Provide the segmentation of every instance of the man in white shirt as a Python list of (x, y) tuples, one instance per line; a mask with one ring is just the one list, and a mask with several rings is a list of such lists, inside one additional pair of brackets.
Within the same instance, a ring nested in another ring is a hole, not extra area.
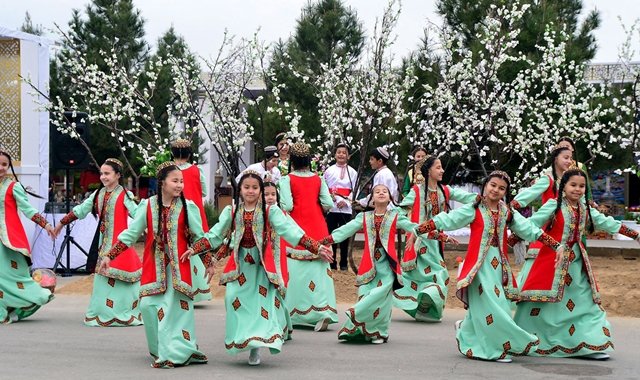
[[(386, 165), (390, 156), (386, 149), (382, 147), (378, 147), (371, 152), (369, 156), (369, 162), (371, 167), (375, 172), (370, 182), (372, 188), (378, 184), (382, 184), (389, 188), (390, 194), (393, 202), (398, 202), (398, 185), (394, 174)], [(366, 207), (369, 197), (363, 198), (358, 200), (358, 201), (362, 207)]]
[[(349, 149), (347, 145), (343, 143), (339, 143), (334, 152), (336, 163), (325, 170), (323, 176), (328, 187), (334, 204), (332, 208), (326, 216), (327, 225), (330, 233), (334, 230), (349, 222), (352, 216), (351, 200), (353, 199), (353, 195), (354, 187), (357, 182), (357, 174), (356, 170), (348, 165), (349, 153)], [(340, 260), (339, 264), (340, 270), (348, 270), (348, 259), (349, 239), (348, 239), (339, 244), (340, 250)], [(337, 269), (337, 260), (336, 260), (338, 244), (333, 244), (334, 260), (331, 264), (331, 269)]]
[(247, 170), (253, 170), (257, 172), (262, 176), (263, 180), (275, 183), (276, 185), (281, 176), (280, 172), (277, 167), (278, 161), (278, 157), (277, 148), (274, 146), (268, 146), (264, 148), (264, 159), (260, 162), (255, 163), (249, 166), (239, 174), (236, 178), (236, 183), (239, 183), (241, 177), (243, 173)]

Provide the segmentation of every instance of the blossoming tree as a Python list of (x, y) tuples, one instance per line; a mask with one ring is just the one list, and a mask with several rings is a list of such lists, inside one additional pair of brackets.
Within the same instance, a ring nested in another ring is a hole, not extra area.
[[(607, 157), (606, 144), (621, 135), (610, 131), (627, 130), (628, 122), (604, 103), (611, 96), (606, 86), (590, 85), (584, 79), (584, 67), (568, 60), (565, 55), (568, 36), (562, 31), (556, 33), (548, 29), (538, 47), (542, 59), (537, 63), (517, 51), (518, 22), (526, 13), (529, 6), (515, 2), (503, 7), (493, 6), (484, 21), (477, 28), (475, 36), (481, 47), (472, 51), (463, 44), (462, 37), (446, 26), (440, 27), (430, 26), (428, 35), (437, 35), (423, 55), (432, 56), (437, 65), (421, 65), (420, 70), (432, 71), (440, 78), (436, 84), (425, 84), (420, 107), (418, 133), (431, 151), (459, 156), (463, 164), (476, 163), (482, 176), (497, 168), (506, 169), (515, 173), (518, 181), (534, 176), (540, 171), (549, 151), (561, 136), (568, 136), (585, 145), (591, 154)], [(519, 68), (510, 78), (503, 71), (508, 64)]]

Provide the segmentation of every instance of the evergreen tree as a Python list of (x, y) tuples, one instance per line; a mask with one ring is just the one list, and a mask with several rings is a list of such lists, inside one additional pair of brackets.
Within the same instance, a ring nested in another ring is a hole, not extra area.
[[(69, 24), (69, 31), (66, 38), (61, 41), (62, 48), (52, 64), (50, 72), (50, 95), (53, 100), (58, 96), (64, 100), (68, 99), (69, 89), (73, 88), (72, 79), (65, 72), (60, 62), (68, 59), (72, 56), (71, 51), (77, 51), (86, 54), (87, 64), (94, 64), (106, 71), (103, 54), (115, 54), (125, 69), (130, 72), (134, 72), (143, 68), (148, 55), (149, 47), (145, 40), (144, 21), (139, 10), (135, 9), (132, 0), (92, 0), (85, 8), (83, 14), (79, 9), (74, 9)], [(90, 148), (96, 159), (100, 162), (108, 157), (117, 157), (120, 153), (115, 147), (109, 144), (110, 138), (102, 128), (92, 128), (90, 132)]]
[(41, 36), (43, 33), (43, 29), (41, 24), (34, 25), (30, 15), (28, 11), (26, 12), (25, 13), (25, 19), (20, 29), (20, 31), (31, 34)]
[[(187, 59), (190, 63), (189, 67), (198, 68), (195, 56), (193, 55), (183, 37), (177, 34), (172, 25), (158, 40), (157, 49), (145, 66), (145, 70), (150, 70), (150, 62), (160, 59), (163, 63), (171, 57), (178, 59)], [(160, 123), (165, 131), (168, 126), (169, 115), (166, 106), (172, 103), (171, 94), (171, 89), (174, 85), (174, 81), (170, 67), (165, 66), (159, 71), (156, 83), (156, 88), (151, 101), (155, 111), (155, 120)], [(197, 76), (200, 70), (193, 70), (188, 74), (192, 77)]]
[[(322, 64), (331, 64), (335, 56), (342, 57), (348, 57), (354, 61), (359, 58), (364, 47), (364, 31), (355, 11), (349, 7), (345, 6), (342, 0), (320, 0), (316, 2), (309, 2), (303, 9), (297, 24), (294, 36), (285, 43), (280, 41), (274, 52), (272, 67), (276, 75), (277, 81), (286, 85), (286, 89), (281, 96), (282, 100), (296, 106), (301, 116), (300, 129), (305, 131), (307, 136), (317, 136), (321, 134), (318, 112), (318, 100), (315, 95), (315, 89), (302, 78), (295, 76), (287, 66), (291, 64), (296, 72), (305, 73), (312, 79), (320, 73)], [(280, 131), (285, 128), (276, 126)]]
[[(567, 46), (567, 54), (569, 59), (581, 63), (591, 60), (595, 55), (597, 46), (593, 32), (600, 24), (600, 14), (595, 10), (590, 11), (582, 23), (578, 21), (583, 10), (583, 0), (521, 0), (521, 3), (530, 5), (529, 10), (521, 22), (522, 31), (518, 37), (519, 41), (518, 50), (526, 54), (534, 54), (536, 45), (542, 44), (545, 31), (549, 25), (554, 30), (563, 29), (573, 37)], [(480, 45), (474, 40), (476, 26), (484, 20), (492, 5), (508, 5), (512, 2), (508, 0), (438, 0), (437, 10), (448, 26), (463, 36), (466, 46), (474, 50)], [(534, 56), (529, 58), (536, 60)]]

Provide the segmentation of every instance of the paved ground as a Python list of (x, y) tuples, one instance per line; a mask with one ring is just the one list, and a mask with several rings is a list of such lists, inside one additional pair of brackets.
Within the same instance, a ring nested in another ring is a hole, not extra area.
[[(447, 310), (443, 323), (431, 325), (415, 323), (400, 311), (394, 311), (389, 343), (381, 345), (338, 343), (336, 324), (328, 332), (316, 333), (309, 330), (295, 330), (293, 341), (287, 342), (279, 355), (262, 354), (262, 365), (250, 368), (246, 363), (249, 354), (230, 356), (224, 351), (224, 307), (220, 300), (197, 307), (196, 314), (198, 340), (201, 350), (209, 356), (208, 365), (197, 365), (171, 370), (150, 369), (150, 359), (147, 354), (143, 328), (86, 328), (81, 321), (89, 296), (60, 295), (30, 319), (12, 325), (0, 326), (0, 379), (152, 379), (177, 378), (201, 379), (234, 377), (245, 379), (324, 379), (407, 379), (414, 378), (437, 379), (475, 379), (479, 378), (526, 379), (640, 379), (640, 318), (612, 318), (616, 348), (611, 360), (600, 362), (572, 359), (517, 358), (510, 364), (469, 360), (457, 353), (452, 322), (463, 317), (464, 310)], [(344, 311), (348, 305), (340, 305), (340, 320), (344, 320)]]

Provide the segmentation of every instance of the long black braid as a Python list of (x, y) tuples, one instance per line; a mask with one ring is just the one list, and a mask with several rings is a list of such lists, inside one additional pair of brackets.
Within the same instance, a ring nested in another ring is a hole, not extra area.
[[(421, 167), (421, 173), (424, 179), (425, 186), (424, 197), (424, 205), (428, 204), (428, 187), (429, 171), (439, 157), (435, 156), (428, 156), (425, 161)], [(437, 181), (437, 185), (445, 199), (445, 206), (443, 211), (447, 212), (451, 209), (448, 201), (444, 187), (441, 181)]]
[(173, 160), (178, 159), (184, 159), (189, 160), (191, 157), (193, 153), (191, 146), (187, 146), (189, 147), (171, 147), (171, 155)]
[(7, 152), (0, 150), (0, 155), (3, 156), (7, 157), (11, 171), (15, 180), (19, 183), (26, 193), (30, 195), (40, 199), (44, 199), (44, 197), (40, 196), (37, 194), (27, 190), (24, 185), (20, 182), (18, 177), (15, 172), (12, 162), (12, 160), (11, 156)]
[(507, 186), (505, 194), (505, 200), (506, 206), (508, 210), (507, 224), (511, 223), (513, 219), (513, 214), (514, 212), (511, 206), (511, 183), (509, 178), (502, 172), (493, 172), (488, 176), (486, 177), (482, 184), (481, 189), (480, 197), (474, 202), (473, 207), (477, 209), (484, 198), (484, 194), (486, 186), (492, 178), (499, 178), (503, 180), (507, 183)]
[[(558, 180), (558, 177), (556, 169), (556, 165), (555, 165), (557, 157), (563, 152), (567, 151), (571, 151), (571, 149), (567, 147), (558, 147), (552, 151), (550, 158), (550, 164), (552, 173), (553, 181), (553, 185), (552, 187), (553, 193), (556, 197), (558, 194), (556, 184)], [(573, 158), (573, 153), (572, 156)]]
[[(563, 201), (563, 194), (564, 188), (571, 177), (575, 176), (579, 176), (584, 178), (586, 183), (588, 180), (586, 173), (580, 169), (568, 169), (562, 177), (559, 185), (557, 197), (557, 204), (551, 220), (546, 229), (546, 231), (551, 230), (556, 219), (556, 216), (561, 209)], [(589, 200), (587, 198), (586, 207), (587, 225), (587, 229), (589, 233), (593, 233), (595, 229), (590, 212)]]

